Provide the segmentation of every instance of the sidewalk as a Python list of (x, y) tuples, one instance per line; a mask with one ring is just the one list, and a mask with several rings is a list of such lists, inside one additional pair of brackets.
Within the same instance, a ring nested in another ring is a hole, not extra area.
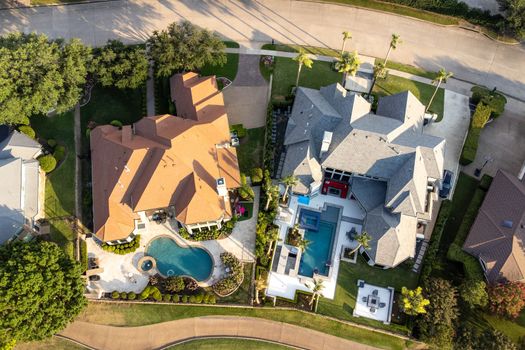
[(96, 349), (113, 350), (133, 350), (156, 349), (188, 339), (206, 337), (241, 337), (266, 340), (300, 348), (316, 350), (373, 350), (377, 348), (309, 329), (285, 323), (257, 318), (229, 316), (206, 316), (179, 320), (138, 327), (117, 327), (101, 325), (77, 321), (71, 324), (59, 335)]

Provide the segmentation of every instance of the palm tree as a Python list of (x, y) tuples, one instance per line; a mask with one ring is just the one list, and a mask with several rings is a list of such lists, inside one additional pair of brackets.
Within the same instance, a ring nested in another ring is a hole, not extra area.
[(360, 247), (362, 247), (367, 250), (370, 249), (369, 242), (371, 241), (372, 237), (366, 232), (362, 232), (362, 233), (356, 236), (354, 240), (358, 243), (357, 247), (349, 254), (352, 254), (357, 251)]
[(302, 49), (301, 48), (298, 54), (294, 59), (294, 60), (298, 62), (298, 70), (297, 75), (296, 82), (295, 86), (298, 87), (299, 79), (301, 70), (303, 65), (307, 67), (307, 68), (311, 68), (313, 64), (313, 62), (310, 58), (308, 54)]
[(313, 286), (311, 287), (312, 291), (312, 296), (309, 305), (312, 305), (316, 299), (320, 296), (321, 292), (324, 287), (323, 282), (323, 280), (314, 278), (313, 281)]
[(426, 112), (428, 111), (442, 82), (446, 83), (447, 79), (453, 76), (453, 72), (448, 72), (443, 68), (441, 68), (437, 74), (436, 78), (431, 83), (436, 84), (436, 88), (429, 102), (425, 111)]
[(385, 68), (386, 67), (391, 51), (396, 49), (398, 44), (401, 44), (402, 42), (400, 39), (400, 35), (394, 33), (391, 35), (391, 39), (388, 51), (384, 61)]
[(263, 277), (263, 276), (262, 272), (257, 279), (255, 281), (255, 300), (257, 304), (260, 304), (259, 295), (259, 291), (262, 290), (266, 289), (268, 286), (267, 279)]
[(347, 31), (343, 31), (342, 33), (343, 37), (342, 49), (341, 50), (341, 54), (342, 56), (345, 50), (346, 42), (347, 40), (352, 38), (352, 34), (351, 33)]
[(343, 54), (336, 63), (335, 68), (339, 71), (337, 72), (343, 73), (343, 80), (342, 85), (345, 86), (346, 80), (348, 75), (355, 76), (358, 70), (361, 63), (358, 56), (357, 51), (351, 53), (345, 52)]
[(369, 91), (368, 96), (370, 96), (371, 95), (377, 79), (380, 78), (382, 79), (386, 77), (387, 70), (386, 69), (385, 64), (380, 62), (376, 62), (374, 66), (373, 77), (372, 83)]
[(296, 246), (302, 250), (303, 251), (305, 251), (310, 243), (312, 242), (303, 238), (300, 238)]
[(281, 182), (286, 186), (285, 189), (282, 200), (286, 203), (286, 201), (289, 189), (298, 183), (298, 179), (295, 175), (291, 174), (281, 179)]
[(268, 211), (269, 206), (272, 200), (279, 197), (279, 186), (275, 185), (274, 185), (270, 183), (266, 186), (265, 187), (266, 195), (267, 199), (265, 207), (265, 211)]

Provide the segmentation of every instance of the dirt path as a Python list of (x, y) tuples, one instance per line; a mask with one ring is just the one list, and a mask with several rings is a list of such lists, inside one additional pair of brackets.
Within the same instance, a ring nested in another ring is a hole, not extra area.
[(96, 349), (113, 350), (132, 350), (155, 349), (191, 338), (228, 336), (261, 339), (306, 349), (325, 350), (372, 350), (377, 348), (330, 335), (309, 329), (280, 322), (248, 317), (222, 316), (208, 316), (185, 319), (138, 327), (117, 327), (101, 325), (77, 321), (69, 325), (60, 335), (67, 338)]

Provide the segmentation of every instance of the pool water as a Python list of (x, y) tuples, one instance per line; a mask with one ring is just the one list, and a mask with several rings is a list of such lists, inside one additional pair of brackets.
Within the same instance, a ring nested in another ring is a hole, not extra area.
[(156, 265), (159, 272), (166, 277), (183, 275), (192, 277), (198, 281), (204, 281), (211, 275), (213, 264), (212, 259), (207, 251), (203, 249), (194, 247), (181, 247), (172, 239), (168, 237), (160, 237), (151, 241), (146, 251), (146, 254), (153, 257), (156, 261)]
[(337, 224), (321, 220), (317, 231), (306, 229), (304, 237), (309, 243), (302, 255), (299, 270), (300, 275), (308, 277), (313, 277), (314, 271), (318, 274), (328, 276), (329, 268), (326, 263), (331, 263), (331, 257), (332, 243), (335, 233), (336, 225)]

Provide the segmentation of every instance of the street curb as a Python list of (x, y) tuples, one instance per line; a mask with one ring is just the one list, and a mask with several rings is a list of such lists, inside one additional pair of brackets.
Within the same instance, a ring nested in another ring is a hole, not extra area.
[(100, 3), (110, 2), (121, 1), (119, 0), (79, 0), (77, 1), (65, 3), (45, 4), (38, 5), (22, 6), (7, 8), (0, 8), (0, 11), (23, 9), (39, 8), (46, 7), (55, 7), (62, 6), (79, 5), (83, 4)]

